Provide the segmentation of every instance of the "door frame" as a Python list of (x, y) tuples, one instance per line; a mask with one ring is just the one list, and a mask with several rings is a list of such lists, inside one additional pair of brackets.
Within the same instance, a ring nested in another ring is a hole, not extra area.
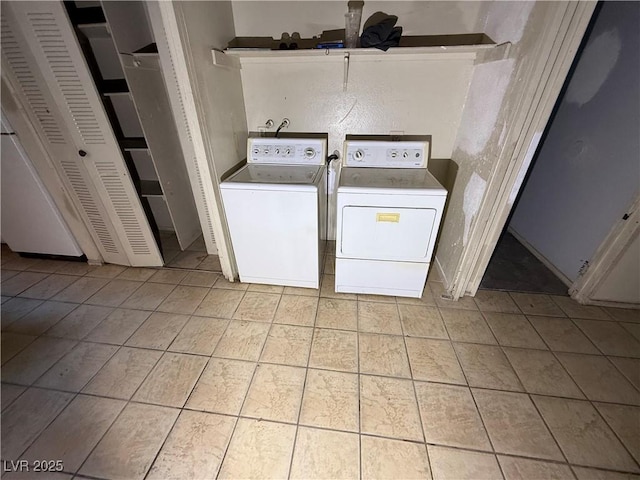
[(524, 88), (523, 99), (511, 122), (519, 129), (512, 134), (516, 137), (516, 148), (512, 151), (502, 151), (495, 164), (477, 216), (469, 236), (469, 240), (450, 285), (452, 298), (456, 300), (465, 295), (475, 296), (480, 284), (525, 177), (556, 102), (596, 7), (596, 1), (580, 1), (576, 2), (549, 2), (548, 19), (555, 19), (542, 34), (543, 40), (527, 83)]
[[(187, 28), (182, 21), (180, 14), (180, 5), (164, 1), (154, 1), (147, 5), (154, 31), (161, 27), (164, 31), (167, 49), (171, 59), (175, 75), (177, 90), (188, 128), (188, 141), (193, 150), (193, 156), (185, 156), (195, 200), (201, 223), (203, 236), (209, 254), (217, 250), (223, 276), (230, 281), (234, 281), (237, 274), (230, 247), (221, 203), (217, 200), (213, 182), (218, 178), (213, 161), (209, 163), (210, 139), (206, 125), (201, 124), (201, 109), (196, 81), (191, 81), (191, 68), (195, 68), (193, 59), (189, 55)], [(158, 25), (158, 19), (162, 25)]]
[(579, 273), (578, 277), (569, 289), (569, 295), (581, 304), (594, 304), (638, 308), (638, 305), (627, 304), (595, 300), (591, 298), (611, 271), (615, 268), (621, 256), (625, 253), (626, 249), (640, 233), (640, 195), (638, 195), (629, 207), (626, 214), (618, 220), (610, 232), (589, 261), (588, 265)]

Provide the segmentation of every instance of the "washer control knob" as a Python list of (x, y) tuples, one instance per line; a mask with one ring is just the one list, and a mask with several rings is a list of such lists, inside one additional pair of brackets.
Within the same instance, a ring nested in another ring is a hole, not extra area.
[(304, 154), (306, 158), (311, 159), (315, 157), (316, 153), (315, 149), (311, 147), (307, 147), (304, 151)]
[(408, 158), (409, 155), (407, 151), (403, 152), (402, 156), (404, 157), (402, 158)]
[(353, 154), (354, 159), (358, 161), (361, 161), (364, 157), (364, 151), (360, 149), (357, 149)]
[(280, 149), (278, 148), (275, 149), (275, 154), (278, 155), (280, 154)]
[(396, 158), (398, 156), (398, 152), (396, 150), (392, 150), (390, 153), (390, 157), (392, 158)]

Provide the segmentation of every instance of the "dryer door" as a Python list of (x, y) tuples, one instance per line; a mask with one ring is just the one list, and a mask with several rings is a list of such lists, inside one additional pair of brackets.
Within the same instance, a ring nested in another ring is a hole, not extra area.
[(341, 253), (351, 258), (360, 258), (376, 260), (386, 260), (427, 262), (431, 237), (438, 210), (431, 208), (381, 207), (369, 206), (343, 206), (342, 211), (342, 232), (340, 245)]

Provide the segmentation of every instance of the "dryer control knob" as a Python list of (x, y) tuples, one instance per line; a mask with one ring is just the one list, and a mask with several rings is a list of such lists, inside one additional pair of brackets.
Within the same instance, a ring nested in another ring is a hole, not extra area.
[(364, 151), (360, 149), (357, 149), (353, 154), (354, 159), (358, 161), (361, 161), (364, 157)]
[(311, 147), (307, 147), (304, 151), (305, 157), (310, 159), (314, 157), (315, 157), (316, 153), (315, 149)]

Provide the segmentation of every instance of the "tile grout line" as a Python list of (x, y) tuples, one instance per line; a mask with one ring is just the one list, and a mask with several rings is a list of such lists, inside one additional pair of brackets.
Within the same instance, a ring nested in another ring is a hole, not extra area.
[[(259, 361), (265, 347), (268, 335), (268, 331), (263, 342), (256, 360), (251, 362), (255, 364), (250, 380), (247, 385), (243, 400), (238, 410), (238, 413), (223, 453), (220, 459), (220, 463), (217, 470), (215, 478), (219, 477), (221, 471), (229, 449), (237, 428), (237, 426), (240, 420), (241, 416), (240, 416), (245, 404), (252, 384), (259, 366)], [(231, 313), (231, 318), (225, 331), (228, 329), (235, 314), (246, 294), (248, 290), (248, 286), (243, 292), (242, 297), (234, 309), (233, 313)], [(223, 334), (219, 340), (223, 339), (224, 333)], [(276, 310), (277, 312), (277, 305)]]
[[(113, 427), (127, 407), (132, 403), (139, 403), (132, 400), (134, 396), (154, 370), (160, 361), (163, 355), (161, 354), (136, 388), (129, 398), (125, 400), (125, 404), (119, 413), (114, 420), (104, 432), (100, 438), (93, 447), (78, 468), (76, 474), (82, 470), (82, 468), (97, 448), (108, 433)], [(91, 382), (87, 382), (84, 388)], [(107, 397), (101, 397), (104, 398), (109, 398)]]
[(356, 343), (357, 365), (357, 385), (358, 407), (358, 424), (359, 464), (359, 478), (362, 479), (363, 477), (362, 473), (363, 469), (362, 460), (362, 437), (363, 433), (362, 428), (362, 393), (360, 359), (360, 302), (356, 297)]
[(291, 474), (296, 448), (299, 430), (300, 430), (300, 419), (305, 396), (305, 392), (306, 390), (311, 353), (315, 336), (317, 321), (319, 306), (319, 297), (315, 301), (316, 306), (315, 311), (314, 320), (312, 328), (312, 333), (305, 369), (305, 374), (303, 382), (302, 389), (300, 396), (300, 402), (296, 419), (295, 427), (294, 439), (290, 456), (291, 455), (287, 477), (289, 479), (291, 478)]
[(404, 351), (409, 369), (410, 378), (416, 407), (424, 444), (424, 448), (430, 475), (433, 477), (433, 470), (430, 456), (428, 451), (426, 439), (426, 434), (422, 417), (422, 413), (420, 408), (420, 404), (417, 393), (413, 369), (408, 352), (406, 341), (406, 335), (405, 335), (403, 319), (399, 304), (396, 298), (396, 310), (398, 315), (398, 319), (402, 333), (403, 344), (404, 346)]
[(485, 423), (472, 391), (467, 374), (460, 359), (454, 343), (448, 330), (446, 322), (444, 320), (444, 316), (441, 315), (446, 333), (452, 344), (452, 349), (466, 383), (465, 388), (467, 389), (475, 407), (475, 411), (482, 425), (483, 430), (491, 448), (492, 453), (498, 464), (502, 475), (504, 476), (503, 472), (497, 457), (496, 450)]

